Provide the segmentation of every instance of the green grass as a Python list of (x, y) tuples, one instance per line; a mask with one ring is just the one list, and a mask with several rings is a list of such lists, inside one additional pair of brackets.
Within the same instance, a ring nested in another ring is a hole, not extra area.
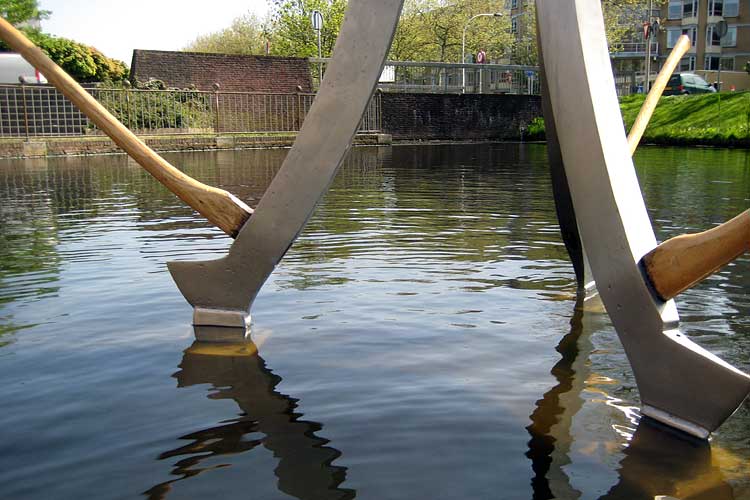
[[(727, 93), (678, 96), (667, 96), (660, 99), (643, 137), (642, 142), (661, 144), (695, 144), (721, 146), (750, 146), (750, 92), (725, 92)], [(629, 130), (636, 117), (645, 98), (642, 94), (621, 98), (621, 108), (626, 128)]]
[[(750, 147), (750, 92), (727, 92), (719, 94), (710, 94), (661, 97), (642, 139), (640, 143), (679, 145), (703, 145), (728, 147)], [(621, 98), (620, 103), (626, 130), (630, 129), (645, 99), (645, 95), (632, 95)]]

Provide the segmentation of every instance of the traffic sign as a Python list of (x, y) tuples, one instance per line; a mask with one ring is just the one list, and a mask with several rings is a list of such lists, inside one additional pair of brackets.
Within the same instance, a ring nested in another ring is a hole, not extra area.
[(322, 30), (323, 26), (323, 16), (321, 12), (314, 9), (311, 13), (311, 19), (314, 30), (318, 31)]

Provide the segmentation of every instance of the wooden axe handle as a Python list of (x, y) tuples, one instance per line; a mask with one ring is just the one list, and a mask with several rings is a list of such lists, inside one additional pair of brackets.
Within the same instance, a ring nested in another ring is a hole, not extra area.
[(4, 19), (0, 17), (0, 38), (38, 70), (60, 91), (120, 147), (161, 183), (186, 203), (230, 236), (235, 237), (253, 212), (251, 208), (228, 192), (201, 183), (183, 173), (168, 162), (150, 148), (121, 123), (73, 79), (50, 59), (24, 35)]
[(658, 295), (665, 301), (670, 299), (696, 284), (750, 249), (750, 209), (724, 224), (701, 233), (677, 236), (659, 245), (642, 259), (648, 277)]
[(635, 152), (642, 137), (646, 129), (656, 106), (671, 76), (685, 53), (690, 49), (691, 43), (688, 35), (681, 35), (676, 44), (672, 50), (649, 92), (633, 125), (628, 136), (628, 141), (631, 157)]

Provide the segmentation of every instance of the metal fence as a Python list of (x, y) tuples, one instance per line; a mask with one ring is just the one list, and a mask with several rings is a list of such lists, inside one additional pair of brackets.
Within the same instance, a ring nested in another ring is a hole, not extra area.
[[(644, 93), (644, 85), (646, 77), (643, 71), (630, 71), (626, 72), (615, 72), (614, 77), (617, 95), (621, 97), (633, 94)], [(650, 83), (653, 84), (658, 74), (656, 71), (652, 71), (649, 76)]]
[[(387, 61), (378, 84), (379, 89), (389, 92), (450, 93), (526, 94), (535, 95), (540, 94), (540, 85), (538, 67), (532, 66), (488, 64), (471, 64), (428, 62)], [(319, 86), (319, 76), (321, 64), (325, 69), (329, 59), (310, 58), (312, 76), (315, 88)]]
[[(291, 133), (299, 130), (314, 101), (315, 94), (289, 94), (191, 91), (187, 90), (146, 90), (90, 88), (88, 92), (134, 133), (154, 135), (210, 133)], [(77, 108), (53, 87), (20, 85), (0, 85), (0, 137), (77, 136), (103, 134)], [(359, 127), (361, 132), (375, 132), (381, 129), (381, 102), (379, 94), (374, 94)]]

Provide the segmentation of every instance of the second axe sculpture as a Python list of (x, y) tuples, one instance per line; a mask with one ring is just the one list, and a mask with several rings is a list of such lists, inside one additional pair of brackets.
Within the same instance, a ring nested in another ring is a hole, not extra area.
[(536, 5), (546, 90), (545, 116), (553, 168), (562, 166), (569, 189), (578, 230), (599, 293), (631, 363), (640, 394), (643, 414), (704, 439), (738, 408), (750, 391), (750, 377), (689, 340), (678, 329), (679, 318), (673, 300), (663, 300), (655, 293), (640, 265), (641, 258), (654, 250), (656, 241), (643, 200), (629, 150), (615, 89), (607, 45), (600, 2), (596, 0), (537, 0)]

